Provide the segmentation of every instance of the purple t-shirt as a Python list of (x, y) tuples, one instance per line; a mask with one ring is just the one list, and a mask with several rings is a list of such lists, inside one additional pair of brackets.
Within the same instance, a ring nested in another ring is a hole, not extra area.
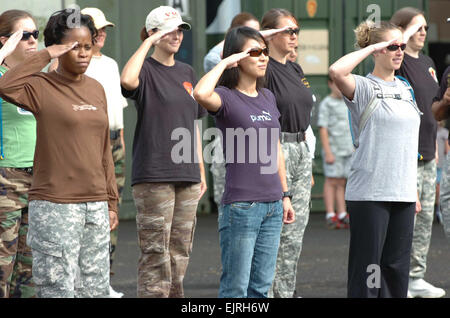
[(224, 157), (226, 165), (225, 189), (221, 204), (228, 204), (241, 201), (250, 202), (272, 202), (282, 199), (282, 190), (278, 172), (278, 143), (280, 131), (280, 126), (279, 122), (280, 114), (277, 108), (274, 95), (268, 89), (260, 89), (257, 97), (251, 97), (244, 94), (235, 89), (231, 89), (221, 86), (214, 90), (221, 97), (222, 105), (218, 112), (212, 114), (215, 118), (217, 126), (222, 133)]

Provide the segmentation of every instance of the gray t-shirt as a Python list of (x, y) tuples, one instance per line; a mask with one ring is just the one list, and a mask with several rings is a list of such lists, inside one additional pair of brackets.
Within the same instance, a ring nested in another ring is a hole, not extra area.
[[(379, 98), (380, 104), (369, 118), (365, 126), (359, 135), (359, 146), (353, 155), (353, 161), (346, 189), (345, 199), (351, 201), (382, 201), (405, 202), (417, 202), (417, 165), (420, 118), (419, 112), (409, 90), (397, 79), (392, 82), (386, 82), (370, 74), (366, 77), (354, 75), (356, 85), (353, 102), (343, 97), (351, 113), (352, 129), (355, 131), (359, 124), (359, 119), (374, 95), (381, 92), (375, 93), (375, 87), (381, 88), (383, 96), (401, 94), (401, 100), (393, 98)], [(373, 81), (379, 84), (377, 87)]]

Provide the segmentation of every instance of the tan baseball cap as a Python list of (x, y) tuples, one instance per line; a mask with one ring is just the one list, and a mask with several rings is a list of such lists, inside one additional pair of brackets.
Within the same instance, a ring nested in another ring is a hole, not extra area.
[(115, 25), (112, 23), (106, 20), (106, 18), (104, 14), (100, 9), (91, 7), (89, 7), (82, 10), (81, 9), (81, 14), (88, 15), (93, 19), (95, 26), (98, 30), (108, 26), (114, 27)]
[(187, 30), (191, 29), (191, 25), (183, 21), (178, 11), (172, 7), (166, 6), (160, 6), (160, 7), (153, 9), (147, 16), (145, 25), (147, 32), (151, 30), (156, 28), (163, 32), (172, 30), (178, 27)]

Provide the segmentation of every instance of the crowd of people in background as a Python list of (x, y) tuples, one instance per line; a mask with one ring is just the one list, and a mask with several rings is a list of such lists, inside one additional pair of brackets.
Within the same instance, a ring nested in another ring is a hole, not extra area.
[[(0, 14), (0, 250), (0, 297), (70, 297), (124, 297), (109, 285), (118, 237), (119, 210), (125, 182), (125, 150), (123, 110), (132, 99), (138, 112), (132, 150), (132, 193), (137, 212), (136, 221), (140, 253), (137, 275), (137, 297), (184, 298), (183, 281), (193, 247), (198, 202), (208, 189), (198, 120), (210, 114), (221, 134), (213, 140), (212, 187), (218, 212), (218, 229), (222, 263), (218, 298), (293, 298), (302, 294), (296, 288), (297, 269), (310, 213), (316, 140), (310, 118), (317, 99), (301, 66), (297, 63), (300, 23), (287, 9), (269, 9), (260, 20), (246, 11), (235, 16), (223, 40), (213, 47), (204, 58), (204, 76), (198, 79), (192, 66), (174, 59), (190, 26), (173, 7), (161, 6), (150, 11), (140, 32), (142, 42), (120, 72), (117, 62), (103, 53), (108, 28), (115, 27), (98, 8), (83, 8), (78, 28), (70, 25), (70, 11), (56, 11), (49, 19), (44, 31), (45, 50), (37, 50), (39, 32), (34, 17), (23, 10), (10, 10)], [(423, 53), (428, 27), (424, 12), (408, 6), (397, 11), (388, 22), (363, 21), (355, 30), (357, 50), (338, 59), (329, 67), (328, 86), (331, 93), (318, 103), (318, 127), (325, 180), (323, 188), (326, 228), (350, 230), (347, 297), (370, 298), (442, 298), (446, 292), (424, 280), (434, 218), (438, 220), (450, 237), (450, 167), (447, 163), (449, 133), (445, 126), (450, 104), (450, 69), (438, 81), (434, 61)], [(181, 127), (192, 135), (189, 151), (194, 160), (179, 163), (173, 160), (174, 140), (171, 133)], [(370, 57), (375, 63), (367, 77), (352, 73), (357, 66)], [(380, 267), (381, 287), (366, 284), (372, 265)], [(243, 144), (230, 131), (246, 131)], [(275, 158), (276, 164), (273, 170), (267, 158)]]

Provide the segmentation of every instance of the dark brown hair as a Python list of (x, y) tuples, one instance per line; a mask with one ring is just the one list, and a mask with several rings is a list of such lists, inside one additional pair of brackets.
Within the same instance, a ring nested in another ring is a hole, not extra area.
[(278, 28), (279, 20), (280, 18), (284, 17), (288, 17), (293, 19), (297, 25), (298, 26), (299, 25), (298, 21), (294, 15), (289, 11), (285, 9), (279, 8), (273, 8), (266, 12), (262, 18), (261, 27), (263, 30), (274, 29)]
[[(21, 10), (10, 10), (3, 12), (0, 16), (0, 36), (5, 36), (11, 34), (14, 29), (15, 24), (20, 20), (28, 18), (30, 18), (34, 21), (35, 25), (37, 23), (31, 14), (25, 11)], [(3, 46), (0, 41), (0, 48)]]
[[(249, 27), (245, 26), (241, 26), (232, 29), (227, 32), (225, 39), (223, 53), (223, 59), (234, 54), (242, 52), (242, 48), (249, 39), (253, 39), (264, 44), (267, 48), (267, 44), (265, 40), (262, 36), (260, 32)], [(222, 75), (219, 81), (219, 85), (224, 86), (230, 89), (234, 89), (238, 85), (240, 76), (240, 72), (239, 67), (235, 67), (230, 69), (226, 69)], [(256, 86), (257, 90), (264, 87), (265, 83), (265, 76), (257, 79)]]
[(144, 26), (140, 33), (140, 37), (142, 41), (145, 41), (149, 36), (145, 26)]
[(255, 21), (259, 22), (257, 18), (252, 14), (247, 12), (241, 12), (234, 17), (231, 23), (229, 30), (239, 26), (243, 26), (246, 22), (254, 20)]
[(424, 12), (416, 8), (412, 7), (404, 7), (395, 12), (393, 16), (391, 17), (390, 22), (391, 22), (405, 30), (415, 16), (421, 15), (424, 16)]

